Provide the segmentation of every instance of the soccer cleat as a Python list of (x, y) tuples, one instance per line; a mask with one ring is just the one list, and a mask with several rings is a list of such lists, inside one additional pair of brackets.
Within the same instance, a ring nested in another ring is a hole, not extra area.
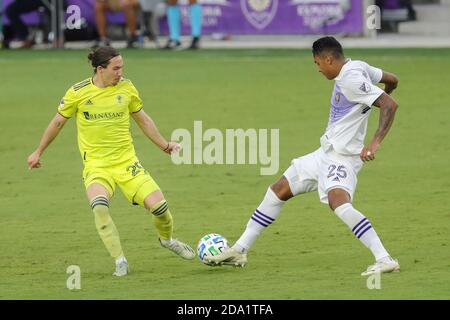
[(145, 38), (150, 41), (155, 41), (157, 37), (155, 35), (151, 30), (145, 30), (143, 34), (144, 38)]
[(245, 253), (241, 253), (237, 251), (233, 248), (228, 248), (221, 253), (215, 256), (211, 256), (205, 257), (205, 259), (208, 263), (208, 265), (228, 265), (238, 267), (244, 267), (247, 263), (247, 256)]
[(389, 256), (390, 257), (388, 257), (376, 262), (375, 264), (369, 266), (366, 271), (365, 271), (360, 275), (364, 276), (367, 276), (372, 275), (376, 273), (380, 273), (399, 272), (400, 270), (400, 266), (397, 260)]
[(131, 49), (138, 48), (139, 46), (139, 38), (136, 36), (132, 36), (127, 39), (127, 43), (126, 47), (127, 49)]
[(180, 41), (177, 41), (169, 39), (167, 43), (162, 49), (165, 50), (180, 50), (182, 49)]
[(193, 37), (192, 40), (191, 44), (188, 48), (188, 50), (194, 50), (199, 49), (199, 42), (200, 38), (198, 37)]
[(115, 276), (119, 277), (127, 275), (130, 271), (129, 268), (128, 263), (125, 259), (125, 261), (122, 261), (117, 264), (116, 265), (116, 270), (113, 274), (113, 276)]
[(159, 239), (161, 246), (170, 250), (185, 259), (189, 260), (194, 259), (196, 255), (193, 249), (188, 245), (176, 239), (172, 239), (172, 240), (169, 244), (165, 244)]

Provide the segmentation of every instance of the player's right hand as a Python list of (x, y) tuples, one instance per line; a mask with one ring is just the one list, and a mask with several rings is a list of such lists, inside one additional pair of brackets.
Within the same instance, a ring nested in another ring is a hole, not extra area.
[(167, 150), (165, 150), (165, 152), (171, 155), (172, 154), (180, 151), (182, 148), (180, 144), (174, 141), (169, 141), (167, 148)]
[(372, 141), (371, 143), (363, 148), (360, 154), (360, 159), (364, 162), (375, 160), (375, 154), (379, 148), (380, 144), (378, 141)]
[(38, 151), (34, 151), (28, 158), (27, 161), (29, 170), (30, 170), (34, 168), (40, 168), (41, 166), (40, 158), (40, 154)]

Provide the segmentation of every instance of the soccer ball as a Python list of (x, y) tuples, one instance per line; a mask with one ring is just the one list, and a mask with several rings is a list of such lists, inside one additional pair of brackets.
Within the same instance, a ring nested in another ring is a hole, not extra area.
[(202, 263), (209, 264), (205, 261), (205, 257), (215, 256), (219, 254), (224, 251), (228, 247), (228, 243), (227, 239), (220, 235), (221, 234), (212, 233), (206, 235), (202, 237), (198, 243), (197, 248), (197, 255)]

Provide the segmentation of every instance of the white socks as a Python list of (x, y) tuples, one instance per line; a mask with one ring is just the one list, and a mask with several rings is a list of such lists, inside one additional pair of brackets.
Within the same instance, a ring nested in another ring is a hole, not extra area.
[[(262, 232), (264, 230), (275, 221), (286, 201), (280, 200), (269, 186), (262, 202), (253, 214), (247, 224), (246, 230), (244, 232), (234, 245), (233, 248), (240, 253), (247, 253), (247, 252)], [(359, 240), (368, 248), (369, 248), (377, 261), (389, 257), (389, 253), (387, 252), (377, 234), (373, 228), (370, 221), (362, 214), (354, 208), (351, 203), (346, 203), (335, 209), (336, 214), (352, 231)]]
[(248, 222), (246, 229), (233, 247), (236, 250), (242, 253), (246, 253), (263, 230), (269, 226), (276, 218), (279, 214), (285, 202), (279, 199), (270, 187), (269, 187), (263, 200), (259, 206), (255, 211)]
[(127, 262), (127, 259), (123, 256), (118, 257), (115, 261), (116, 265), (118, 265), (123, 262)]
[(352, 231), (359, 240), (368, 248), (369, 248), (377, 261), (384, 258), (389, 256), (389, 253), (387, 252), (377, 234), (373, 228), (369, 220), (365, 216), (355, 209), (353, 207), (351, 203), (347, 203), (342, 205), (335, 209), (336, 214)]

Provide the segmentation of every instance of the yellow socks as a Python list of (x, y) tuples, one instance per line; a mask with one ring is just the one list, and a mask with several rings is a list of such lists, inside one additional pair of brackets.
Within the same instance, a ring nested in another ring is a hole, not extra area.
[[(112, 257), (117, 261), (124, 256), (120, 241), (119, 233), (114, 223), (109, 214), (109, 202), (107, 197), (103, 196), (96, 196), (91, 203), (91, 207), (94, 213), (96, 228), (105, 246)], [(173, 220), (166, 201), (162, 200), (153, 206), (150, 210), (153, 217), (153, 222), (158, 232), (160, 240), (165, 241), (172, 239), (173, 225)]]
[(117, 260), (121, 257), (123, 257), (123, 253), (121, 245), (118, 231), (114, 223), (109, 214), (109, 202), (107, 197), (101, 195), (94, 198), (91, 203), (91, 207), (94, 213), (95, 218), (95, 222), (97, 230), (105, 246), (112, 257)]
[(172, 240), (173, 224), (173, 220), (166, 201), (162, 200), (153, 206), (150, 210), (153, 216), (153, 221), (158, 233), (161, 240)]

